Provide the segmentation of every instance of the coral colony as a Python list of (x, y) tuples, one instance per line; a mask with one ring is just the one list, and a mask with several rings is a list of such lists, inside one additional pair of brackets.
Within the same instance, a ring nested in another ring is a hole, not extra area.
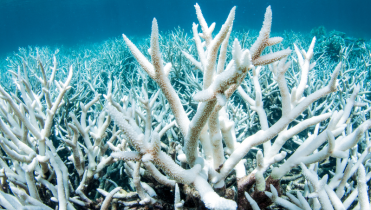
[(46, 48), (22, 49), (13, 57), (8, 57), (8, 77), (15, 83), (0, 86), (0, 188), (0, 206), (7, 210), (24, 209), (217, 209), (353, 209), (370, 210), (370, 201), (367, 183), (371, 176), (371, 146), (369, 137), (371, 104), (368, 98), (368, 68), (371, 56), (369, 52), (362, 55), (362, 60), (351, 58), (351, 47), (342, 47), (336, 61), (314, 51), (316, 38), (307, 44), (297, 40), (300, 36), (288, 38), (295, 52), (283, 48), (282, 37), (271, 37), (272, 12), (270, 6), (266, 10), (263, 25), (257, 38), (232, 32), (236, 7), (232, 8), (225, 22), (218, 33), (214, 32), (215, 24), (207, 25), (200, 8), (197, 3), (195, 7), (199, 24), (193, 24), (193, 41), (181, 29), (164, 36), (160, 35), (157, 20), (153, 20), (149, 48), (146, 42), (135, 44), (124, 34), (123, 40), (112, 40), (93, 50), (67, 52), (68, 56), (62, 56), (57, 49), (54, 53)]

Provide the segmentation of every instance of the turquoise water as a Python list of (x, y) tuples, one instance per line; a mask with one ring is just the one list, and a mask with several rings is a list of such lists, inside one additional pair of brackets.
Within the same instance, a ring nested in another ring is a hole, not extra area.
[(199, 1), (181, 0), (166, 1), (162, 0), (135, 0), (63, 0), (1, 0), (0, 5), (0, 55), (18, 50), (19, 47), (34, 46), (57, 45), (72, 46), (89, 42), (99, 42), (114, 37), (118, 37), (123, 33), (132, 36), (148, 36), (150, 32), (151, 20), (156, 17), (159, 23), (160, 31), (167, 31), (179, 26), (187, 32), (191, 30), (192, 22), (197, 22), (194, 7), (195, 2), (200, 4), (203, 13), (208, 23), (216, 22), (216, 29), (220, 28), (232, 6), (237, 6), (236, 17), (234, 25), (235, 30), (259, 30), (264, 16), (265, 9), (268, 5), (272, 5), (273, 17), (273, 24), (272, 31), (277, 32), (285, 30), (308, 33), (315, 27), (322, 25), (329, 31), (336, 30), (344, 32), (349, 36), (367, 39), (371, 39), (371, 28), (367, 20), (371, 20), (371, 1), (361, 0), (329, 0), (325, 1), (315, 0), (305, 0), (301, 1), (289, 0), (273, 0), (269, 1), (247, 0), (234, 0), (230, 1), (218, 0), (203, 0)]

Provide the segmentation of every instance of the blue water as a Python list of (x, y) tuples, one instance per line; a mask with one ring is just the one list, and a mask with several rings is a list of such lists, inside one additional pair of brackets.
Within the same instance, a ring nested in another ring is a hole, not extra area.
[(184, 28), (187, 32), (191, 30), (192, 22), (197, 22), (193, 5), (198, 2), (208, 23), (216, 22), (217, 31), (226, 18), (229, 11), (233, 6), (237, 6), (236, 16), (234, 27), (240, 30), (260, 29), (266, 7), (271, 4), (273, 13), (273, 32), (280, 32), (286, 30), (309, 33), (312, 28), (322, 25), (329, 31), (333, 30), (344, 31), (348, 36), (371, 39), (371, 0), (365, 0), (277, 0), (266, 1), (260, 0), (234, 0), (230, 1), (218, 0), (204, 0), (198, 1), (186, 0), (75, 0), (0, 0), (0, 55), (18, 50), (19, 47), (33, 46), (56, 45), (72, 46), (89, 42), (99, 42), (114, 37), (118, 37), (123, 33), (132, 36), (148, 36), (150, 32), (151, 22), (154, 16), (158, 19), (160, 30), (167, 31), (179, 26)]

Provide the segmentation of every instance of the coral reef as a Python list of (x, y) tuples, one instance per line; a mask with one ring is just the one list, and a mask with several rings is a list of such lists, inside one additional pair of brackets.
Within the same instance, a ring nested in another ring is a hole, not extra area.
[(331, 31), (327, 34), (324, 26), (320, 26), (311, 30), (311, 35), (316, 37), (320, 43), (317, 48), (318, 50), (323, 52), (326, 56), (332, 60), (339, 62), (342, 58), (342, 54), (349, 53), (350, 55), (349, 61), (353, 63), (352, 58), (362, 57), (362, 54), (365, 53), (366, 44), (364, 39), (360, 38), (355, 38), (346, 36), (346, 33), (338, 31)]
[[(195, 8), (199, 24), (192, 24), (193, 37), (189, 37), (181, 28), (160, 36), (157, 20), (153, 20), (150, 40), (136, 45), (125, 34), (122, 40), (110, 40), (95, 48), (76, 51), (60, 50), (52, 51), (46, 48), (22, 49), (15, 55), (7, 58), (9, 74), (1, 77), (0, 100), (0, 207), (7, 209), (123, 209), (273, 209), (277, 208), (296, 209), (370, 209), (370, 202), (367, 184), (371, 177), (370, 167), (371, 147), (369, 136), (371, 102), (368, 98), (370, 84), (367, 80), (371, 57), (365, 44), (354, 54), (352, 46), (339, 42), (340, 52), (336, 61), (322, 52), (315, 52), (316, 37), (310, 40), (296, 40), (296, 36), (285, 34), (285, 39), (271, 36), (272, 13), (270, 5), (266, 10), (262, 28), (256, 37), (232, 32), (236, 7), (232, 8), (225, 22), (218, 33), (214, 33), (215, 23), (208, 25), (196, 3)], [(289, 48), (283, 49), (284, 45), (293, 48), (294, 56)], [(320, 39), (320, 46), (327, 43)]]

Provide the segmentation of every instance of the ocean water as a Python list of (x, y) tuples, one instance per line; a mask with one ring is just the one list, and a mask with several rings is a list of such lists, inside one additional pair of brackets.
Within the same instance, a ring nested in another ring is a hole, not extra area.
[(203, 13), (208, 23), (216, 22), (216, 31), (220, 28), (231, 8), (237, 5), (236, 17), (234, 25), (234, 30), (259, 30), (263, 20), (265, 9), (268, 5), (272, 5), (273, 17), (273, 24), (272, 31), (278, 33), (285, 30), (308, 33), (315, 27), (324, 26), (327, 31), (335, 30), (345, 32), (349, 36), (369, 40), (371, 36), (371, 26), (369, 22), (371, 18), (371, 0), (365, 0), (273, 0), (268, 1), (258, 0), (202, 0), (196, 1), (186, 0), (48, 0), (0, 0), (0, 56), (17, 51), (19, 47), (34, 46), (49, 46), (60, 45), (72, 47), (79, 44), (99, 42), (114, 37), (119, 37), (123, 32), (129, 36), (146, 37), (150, 35), (152, 18), (156, 17), (159, 23), (160, 31), (167, 31), (179, 26), (187, 32), (191, 30), (192, 22), (197, 22), (194, 6), (196, 2), (200, 5)]

